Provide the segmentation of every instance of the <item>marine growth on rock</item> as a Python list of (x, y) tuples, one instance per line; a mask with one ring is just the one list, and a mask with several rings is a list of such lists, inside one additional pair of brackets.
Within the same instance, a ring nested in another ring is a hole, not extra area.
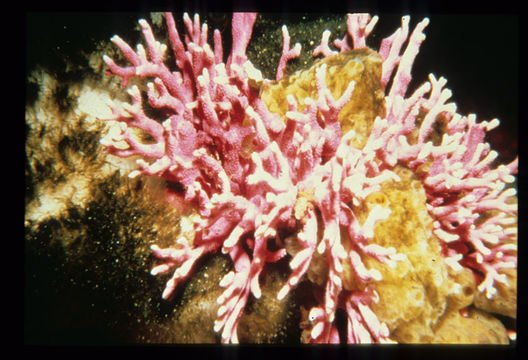
[[(124, 88), (134, 79), (147, 79), (146, 87), (128, 86), (131, 103), (112, 102), (112, 126), (102, 141), (109, 154), (121, 157), (139, 156), (137, 169), (128, 176), (154, 176), (167, 180), (166, 199), (180, 210), (185, 228), (170, 247), (151, 246), (156, 262), (150, 273), (168, 277), (162, 298), (171, 299), (179, 285), (194, 275), (199, 260), (207, 254), (227, 254), (234, 266), (217, 285), (224, 289), (217, 301), (217, 319), (211, 326), (224, 342), (238, 343), (238, 325), (250, 297), (261, 298), (261, 284), (268, 264), (288, 259), (290, 275), (275, 296), (282, 301), (303, 281), (309, 282), (315, 303), (302, 305), (302, 341), (320, 343), (442, 342), (452, 319), (464, 322), (459, 313), (477, 299), (495, 300), (516, 282), (517, 254), (517, 206), (513, 175), (517, 170), (517, 159), (506, 165), (495, 165), (496, 154), (485, 141), (485, 133), (499, 125), (499, 120), (477, 121), (476, 115), (459, 115), (444, 78), (431, 75), (425, 83), (409, 94), (412, 67), (429, 21), (426, 17), (410, 33), (408, 16), (402, 17), (401, 26), (374, 51), (365, 44), (379, 17), (366, 14), (348, 14), (346, 36), (333, 42), (337, 51), (329, 46), (330, 31), (325, 32), (313, 56), (323, 55), (311, 68), (286, 77), (286, 63), (301, 53), (300, 45), (291, 46), (287, 27), (282, 27), (283, 46), (275, 80), (266, 79), (245, 55), (257, 14), (235, 13), (232, 20), (232, 47), (225, 61), (220, 32), (215, 30), (211, 47), (208, 41), (208, 25), (184, 15), (185, 35), (179, 35), (172, 14), (165, 14), (169, 44), (158, 42), (146, 20), (139, 21), (146, 42), (133, 49), (116, 34), (112, 39), (127, 60), (121, 64), (104, 55), (109, 74), (120, 77)], [(345, 314), (346, 324), (337, 324), (338, 313)]]

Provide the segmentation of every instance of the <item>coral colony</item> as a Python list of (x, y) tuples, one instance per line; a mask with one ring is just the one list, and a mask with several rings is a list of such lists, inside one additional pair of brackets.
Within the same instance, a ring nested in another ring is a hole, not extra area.
[[(170, 248), (150, 247), (160, 263), (151, 270), (152, 275), (172, 272), (162, 296), (169, 300), (178, 285), (189, 278), (198, 259), (209, 253), (221, 252), (230, 256), (235, 268), (218, 283), (225, 290), (217, 300), (219, 307), (213, 331), (220, 332), (222, 342), (238, 343), (237, 325), (250, 295), (258, 299), (261, 295), (259, 279), (266, 265), (289, 255), (280, 234), (294, 234), (298, 249), (289, 262), (292, 274), (276, 296), (280, 301), (298, 284), (315, 256), (324, 256), (327, 274), (324, 294), (320, 303), (309, 311), (310, 342), (335, 343), (341, 341), (334, 320), (337, 308), (347, 313), (346, 341), (350, 343), (391, 342), (386, 324), (380, 322), (370, 306), (380, 298), (370, 284), (381, 279), (379, 271), (367, 268), (363, 260), (368, 257), (391, 266), (406, 257), (396, 250), (369, 243), (376, 224), (390, 216), (390, 208), (375, 205), (361, 224), (354, 209), (388, 180), (400, 181), (393, 169), (398, 163), (418, 174), (427, 194), (427, 208), (434, 221), (433, 233), (441, 240), (445, 262), (454, 269), (466, 267), (479, 276), (478, 289), (491, 298), (496, 291), (493, 284), (507, 280), (498, 270), (517, 267), (516, 245), (504, 240), (513, 236), (514, 229), (503, 229), (517, 213), (517, 205), (506, 200), (516, 192), (504, 185), (514, 181), (518, 161), (490, 168), (497, 155), (484, 140), (486, 132), (498, 126), (499, 120), (476, 122), (475, 115), (461, 116), (453, 103), (447, 103), (451, 93), (444, 78), (436, 79), (433, 75), (409, 97), (405, 96), (411, 77), (411, 67), (425, 36), (423, 31), (430, 21), (425, 17), (409, 36), (409, 16), (402, 17), (402, 27), (382, 41), (378, 54), (382, 62), (380, 83), (384, 91), (385, 116), (377, 116), (364, 146), (359, 148), (350, 145), (356, 134), (354, 130), (344, 131), (338, 117), (339, 112), (354, 96), (355, 82), (351, 82), (339, 98), (334, 98), (326, 83), (327, 64), (318, 67), (315, 74), (316, 98), (305, 98), (302, 104), (289, 94), (284, 118), (271, 111), (259, 95), (259, 85), (269, 83), (247, 58), (246, 52), (256, 17), (254, 13), (234, 13), (232, 21), (232, 50), (224, 64), (220, 31), (214, 30), (213, 49), (207, 42), (207, 24), (200, 25), (199, 17), (183, 16), (186, 32), (183, 43), (171, 14), (166, 14), (167, 30), (177, 70), (172, 72), (165, 62), (167, 46), (155, 40), (149, 24), (144, 20), (139, 21), (146, 43), (135, 51), (117, 35), (111, 38), (131, 64), (123, 67), (104, 55), (110, 73), (120, 77), (124, 88), (132, 78), (151, 78), (146, 95), (149, 108), (162, 110), (166, 120), (160, 123), (147, 115), (140, 90), (136, 85), (129, 87), (132, 104), (112, 105), (113, 119), (118, 125), (103, 143), (111, 154), (123, 157), (137, 155), (151, 161), (137, 160), (139, 168), (129, 174), (156, 176), (182, 185), (182, 192), (169, 191), (167, 197), (193, 211), (194, 238), (182, 236)], [(361, 50), (379, 17), (353, 13), (347, 17), (347, 34), (333, 43), (342, 53)], [(284, 25), (282, 54), (277, 70), (276, 80), (283, 79), (287, 61), (300, 55), (300, 44), (291, 48), (288, 32)], [(328, 46), (330, 32), (326, 30), (314, 54), (329, 58), (338, 54)], [(344, 286), (344, 265), (353, 270), (355, 288)], [(443, 124), (443, 136), (435, 143), (430, 137), (439, 118)], [(141, 140), (135, 127), (150, 135), (150, 141)], [(491, 210), (496, 214), (478, 222), (479, 215)]]

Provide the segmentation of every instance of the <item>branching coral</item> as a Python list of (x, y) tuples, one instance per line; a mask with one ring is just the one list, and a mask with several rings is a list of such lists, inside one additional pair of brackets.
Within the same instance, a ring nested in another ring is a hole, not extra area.
[[(178, 285), (190, 277), (197, 261), (206, 254), (221, 251), (232, 259), (235, 268), (218, 284), (225, 289), (217, 301), (219, 308), (213, 330), (221, 333), (221, 342), (238, 342), (237, 326), (250, 295), (261, 297), (260, 279), (267, 262), (276, 262), (288, 255), (281, 236), (292, 233), (298, 247), (290, 261), (291, 275), (276, 296), (283, 300), (308, 271), (315, 256), (324, 256), (327, 271), (322, 302), (309, 311), (310, 342), (338, 342), (341, 338), (334, 319), (338, 308), (346, 312), (348, 321), (346, 340), (351, 343), (388, 342), (390, 334), (386, 324), (380, 322), (370, 306), (380, 299), (372, 284), (382, 279), (379, 271), (366, 265), (365, 259), (370, 258), (393, 267), (407, 257), (394, 249), (371, 243), (375, 226), (390, 216), (390, 208), (373, 205), (365, 220), (360, 222), (355, 210), (385, 182), (401, 179), (393, 170), (397, 163), (419, 174), (426, 190), (428, 210), (434, 219), (434, 233), (442, 242), (446, 262), (454, 268), (465, 266), (484, 276), (478, 287), (490, 297), (494, 294), (494, 282), (505, 281), (500, 269), (516, 267), (515, 231), (509, 225), (518, 208), (506, 200), (516, 193), (512, 188), (505, 190), (505, 183), (512, 183), (517, 162), (491, 169), (491, 163), (496, 155), (484, 141), (484, 134), (498, 124), (498, 120), (477, 123), (473, 115), (466, 117), (457, 114), (455, 105), (447, 102), (451, 92), (443, 88), (446, 81), (433, 76), (409, 97), (405, 97), (411, 77), (411, 67), (423, 40), (428, 18), (419, 23), (410, 36), (406, 49), (400, 51), (408, 36), (409, 17), (402, 17), (402, 27), (382, 41), (378, 56), (382, 59), (380, 84), (384, 88), (393, 80), (385, 98), (385, 115), (375, 119), (365, 145), (359, 149), (350, 143), (357, 135), (353, 129), (343, 133), (338, 114), (354, 96), (355, 81), (351, 81), (341, 95), (335, 97), (327, 85), (327, 64), (323, 63), (315, 69), (316, 98), (304, 98), (301, 105), (293, 95), (287, 95), (287, 110), (283, 116), (272, 112), (259, 95), (258, 84), (270, 84), (247, 58), (246, 53), (256, 14), (234, 13), (232, 27), (233, 47), (225, 64), (219, 30), (214, 31), (214, 49), (207, 42), (208, 26), (184, 16), (186, 35), (182, 43), (171, 14), (166, 14), (168, 34), (177, 69), (173, 71), (165, 62), (167, 46), (156, 41), (147, 21), (139, 20), (146, 43), (135, 51), (118, 36), (111, 38), (131, 65), (122, 67), (105, 55), (110, 74), (122, 77), (124, 87), (134, 77), (155, 79), (148, 84), (148, 104), (143, 103), (142, 93), (135, 84), (128, 90), (133, 102), (122, 106), (112, 104), (114, 128), (103, 141), (109, 153), (123, 157), (140, 155), (139, 168), (129, 174), (157, 176), (183, 186), (183, 193), (170, 195), (173, 201), (184, 203), (200, 216), (194, 216), (194, 239), (179, 237), (173, 247), (163, 249), (154, 244), (151, 251), (162, 262), (151, 270), (154, 275), (173, 271), (162, 296), (169, 300)], [(347, 35), (334, 43), (343, 52), (362, 50), (378, 18), (355, 13), (347, 18)], [(300, 45), (290, 48), (288, 31), (284, 26), (282, 55), (277, 71), (277, 82), (283, 78), (287, 61), (299, 55)], [(313, 54), (331, 58), (335, 53), (328, 45), (330, 32), (326, 32)], [(436, 121), (443, 121), (446, 130), (439, 144), (430, 137)], [(145, 107), (156, 109), (167, 118), (161, 123), (147, 114)], [(498, 209), (498, 214), (479, 221), (485, 212)]]

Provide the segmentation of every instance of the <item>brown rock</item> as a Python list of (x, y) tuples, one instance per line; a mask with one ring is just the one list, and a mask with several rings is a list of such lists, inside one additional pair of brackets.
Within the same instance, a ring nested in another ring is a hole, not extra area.
[(299, 111), (305, 108), (304, 99), (308, 97), (317, 100), (316, 76), (316, 69), (327, 63), (326, 83), (334, 98), (338, 99), (345, 91), (351, 80), (355, 81), (354, 91), (350, 102), (346, 104), (339, 114), (343, 134), (352, 129), (356, 132), (356, 136), (352, 141), (352, 145), (361, 149), (365, 144), (374, 122), (375, 116), (384, 116), (385, 111), (384, 104), (384, 90), (380, 84), (382, 59), (377, 53), (368, 48), (351, 51), (316, 61), (310, 69), (298, 72), (279, 81), (263, 86), (261, 90), (261, 97), (271, 111), (280, 114), (284, 120), (288, 106), (286, 98), (288, 94), (292, 94), (296, 99)]
[(446, 314), (440, 326), (435, 333), (433, 342), (438, 343), (463, 344), (509, 344), (506, 330), (500, 321), (489, 314), (477, 309), (469, 309), (467, 317), (462, 316), (457, 310)]
[(517, 312), (517, 269), (506, 269), (501, 272), (507, 275), (508, 286), (499, 282), (495, 282), (494, 286), (498, 290), (491, 300), (487, 298), (485, 292), (476, 292), (474, 305), (480, 309), (488, 312), (507, 316), (512, 318), (516, 318)]

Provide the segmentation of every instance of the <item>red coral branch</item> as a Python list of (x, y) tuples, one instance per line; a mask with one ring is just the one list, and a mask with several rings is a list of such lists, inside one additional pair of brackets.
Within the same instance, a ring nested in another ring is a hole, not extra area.
[[(277, 295), (282, 300), (307, 272), (315, 251), (325, 256), (329, 271), (322, 302), (310, 310), (310, 340), (314, 342), (339, 342), (339, 334), (334, 322), (337, 309), (345, 309), (348, 319), (347, 342), (388, 342), (388, 331), (371, 310), (370, 303), (378, 300), (369, 283), (381, 279), (380, 272), (365, 267), (363, 259), (369, 257), (393, 267), (406, 256), (393, 249), (370, 244), (376, 224), (388, 218), (390, 210), (377, 205), (372, 209), (363, 224), (359, 224), (351, 205), (358, 206), (385, 181), (400, 179), (391, 169), (399, 163), (420, 174), (427, 196), (427, 207), (434, 220), (434, 234), (442, 241), (446, 263), (455, 268), (465, 266), (485, 275), (478, 288), (490, 297), (495, 293), (494, 283), (507, 281), (501, 270), (516, 267), (516, 233), (512, 228), (512, 218), (517, 212), (517, 205), (509, 202), (516, 190), (505, 188), (505, 183), (513, 183), (518, 161), (492, 169), (491, 165), (496, 156), (483, 141), (486, 133), (498, 124), (498, 120), (477, 123), (474, 116), (464, 117), (456, 113), (456, 105), (447, 102), (452, 93), (444, 87), (446, 80), (432, 76), (409, 97), (405, 97), (411, 77), (411, 67), (423, 40), (428, 18), (419, 23), (412, 33), (404, 53), (400, 51), (408, 36), (408, 17), (402, 17), (402, 27), (381, 43), (380, 54), (383, 60), (381, 82), (385, 87), (393, 77), (386, 99), (386, 117), (375, 119), (372, 131), (363, 150), (350, 145), (354, 130), (342, 135), (338, 114), (353, 96), (354, 82), (350, 83), (339, 99), (335, 99), (326, 85), (326, 64), (316, 69), (317, 99), (304, 98), (305, 108), (300, 112), (293, 96), (287, 96), (286, 122), (271, 112), (253, 87), (262, 77), (245, 55), (257, 14), (235, 13), (232, 26), (233, 46), (225, 64), (220, 33), (214, 30), (214, 50), (207, 42), (208, 26), (184, 14), (185, 36), (182, 42), (171, 14), (165, 14), (171, 48), (178, 69), (171, 72), (164, 62), (167, 46), (156, 41), (149, 25), (140, 19), (147, 50), (140, 44), (135, 51), (116, 35), (112, 39), (131, 65), (122, 68), (107, 56), (103, 58), (111, 73), (120, 77), (124, 87), (133, 77), (155, 79), (147, 84), (148, 105), (169, 115), (161, 123), (146, 115), (140, 89), (135, 86), (129, 88), (132, 104), (111, 104), (112, 118), (117, 124), (102, 141), (110, 153), (121, 157), (139, 155), (138, 166), (129, 176), (147, 175), (160, 177), (184, 186), (183, 202), (196, 210), (200, 218), (194, 221), (194, 239), (179, 238), (174, 245), (165, 249), (152, 245), (153, 255), (162, 262), (151, 270), (154, 275), (174, 271), (163, 292), (163, 298), (170, 299), (179, 283), (189, 278), (196, 263), (205, 254), (221, 251), (231, 257), (234, 267), (219, 283), (225, 289), (217, 301), (219, 306), (214, 328), (224, 342), (238, 342), (237, 327), (250, 294), (257, 298), (261, 297), (260, 276), (267, 262), (275, 262), (286, 256), (286, 249), (268, 250), (268, 240), (277, 239), (279, 229), (294, 233), (300, 248), (290, 261), (291, 275)], [(347, 36), (335, 42), (342, 52), (363, 47), (377, 20), (366, 14), (354, 14), (347, 17)], [(288, 60), (299, 55), (300, 47), (289, 48), (289, 32), (284, 26), (282, 54), (276, 77), (281, 78)], [(364, 291), (345, 291), (342, 286), (343, 262), (349, 264)], [(444, 121), (447, 130), (439, 144), (428, 140), (437, 121)], [(328, 46), (329, 32), (325, 32), (316, 52), (328, 57), (334, 53)], [(482, 214), (491, 210), (502, 212), (477, 223)], [(131, 127), (151, 136), (151, 141), (144, 141)], [(341, 237), (343, 230), (351, 247), (345, 251)], [(419, 172), (422, 166), (430, 166), (428, 173)]]

